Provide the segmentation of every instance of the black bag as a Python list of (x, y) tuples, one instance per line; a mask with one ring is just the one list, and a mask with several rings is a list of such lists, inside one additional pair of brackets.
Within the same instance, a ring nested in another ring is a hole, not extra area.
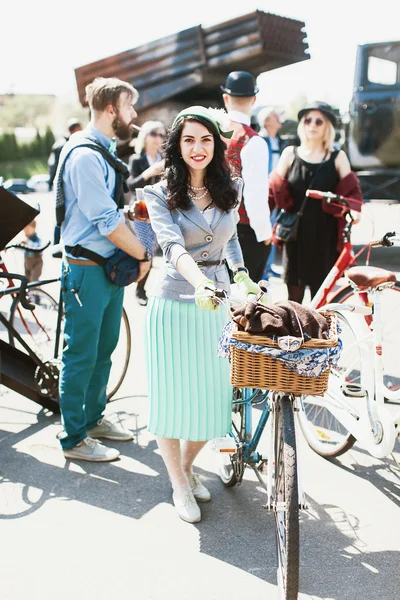
[(114, 284), (120, 287), (124, 287), (136, 281), (139, 275), (139, 261), (122, 250), (119, 249), (108, 259), (104, 266), (106, 277)]
[(281, 242), (287, 243), (296, 241), (297, 237), (300, 219), (302, 215), (302, 210), (304, 207), (304, 200), (300, 211), (296, 212), (289, 212), (282, 209), (281, 210), (277, 218), (275, 228), (274, 235), (276, 239)]
[(111, 257), (106, 258), (90, 250), (86, 249), (79, 245), (74, 246), (65, 246), (66, 251), (70, 253), (76, 258), (84, 257), (97, 263), (104, 268), (106, 276), (111, 282), (119, 287), (125, 287), (137, 281), (139, 274), (139, 260), (131, 256), (122, 250), (117, 250)]
[[(282, 208), (277, 218), (274, 232), (274, 236), (277, 241), (285, 243), (295, 242), (297, 238), (300, 220), (303, 214), (308, 197), (305, 196), (299, 210), (296, 213), (295, 211), (289, 212), (283, 209)], [(317, 169), (308, 188), (311, 189), (317, 173), (326, 159), (327, 151), (320, 165)], [(298, 152), (295, 148), (295, 154)]]

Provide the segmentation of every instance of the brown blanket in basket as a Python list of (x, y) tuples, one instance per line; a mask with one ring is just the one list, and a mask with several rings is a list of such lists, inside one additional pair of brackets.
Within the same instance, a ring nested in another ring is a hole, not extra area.
[(265, 306), (259, 303), (250, 302), (233, 312), (233, 320), (238, 326), (238, 330), (259, 335), (274, 336), (284, 336), (289, 335), (297, 337), (303, 337), (298, 321), (300, 322), (305, 342), (311, 338), (327, 339), (329, 326), (325, 317), (316, 311), (293, 301), (282, 301), (269, 306)]

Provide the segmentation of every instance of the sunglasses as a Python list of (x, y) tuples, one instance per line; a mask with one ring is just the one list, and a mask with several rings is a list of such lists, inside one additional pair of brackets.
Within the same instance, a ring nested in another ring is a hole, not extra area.
[(152, 136), (153, 137), (157, 137), (164, 138), (164, 134), (159, 132), (154, 131), (150, 131), (148, 135)]
[[(318, 127), (322, 126), (324, 123), (324, 121), (320, 118), (315, 118), (314, 121), (315, 125)], [(308, 117), (304, 119), (304, 123), (305, 125), (309, 125), (312, 124), (313, 120), (311, 117)]]

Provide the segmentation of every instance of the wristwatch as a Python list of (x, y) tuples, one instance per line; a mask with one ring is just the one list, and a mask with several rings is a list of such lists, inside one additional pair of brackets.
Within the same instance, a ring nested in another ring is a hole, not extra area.
[(247, 268), (245, 267), (239, 267), (233, 271), (233, 276), (236, 276), (237, 273), (241, 271), (243, 271), (247, 273), (248, 274), (249, 272)]
[(151, 261), (152, 257), (151, 256), (148, 252), (149, 251), (145, 250), (145, 254), (143, 259), (138, 259), (138, 262), (146, 262)]

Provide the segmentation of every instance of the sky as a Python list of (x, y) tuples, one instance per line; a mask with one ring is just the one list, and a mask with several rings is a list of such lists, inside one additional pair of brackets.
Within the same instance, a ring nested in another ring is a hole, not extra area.
[(62, 3), (52, 0), (22, 0), (4, 3), (2, 10), (2, 32), (0, 38), (0, 93), (45, 93), (77, 98), (74, 69), (83, 65), (199, 24), (207, 26), (258, 10), (304, 21), (311, 59), (260, 75), (258, 79), (260, 89), (257, 105), (273, 104), (287, 107), (296, 97), (305, 96), (308, 101), (315, 99), (328, 101), (343, 112), (347, 110), (351, 96), (357, 44), (372, 42), (400, 40), (400, 22), (395, 0), (338, 0), (331, 2), (312, 0), (274, 0), (259, 2), (236, 0), (203, 0), (199, 3), (192, 3), (187, 0), (156, 0), (145, 2), (138, 0), (120, 0), (108, 3), (89, 0), (72, 0)]

